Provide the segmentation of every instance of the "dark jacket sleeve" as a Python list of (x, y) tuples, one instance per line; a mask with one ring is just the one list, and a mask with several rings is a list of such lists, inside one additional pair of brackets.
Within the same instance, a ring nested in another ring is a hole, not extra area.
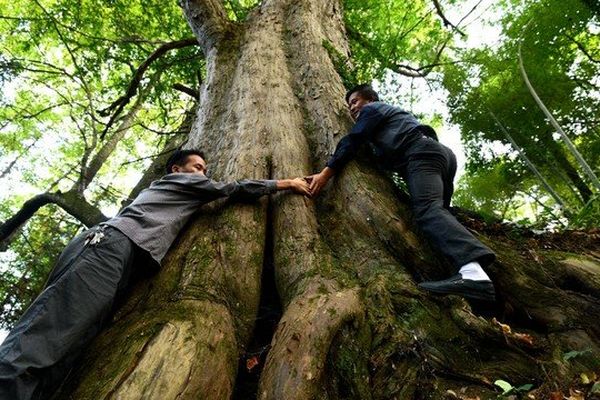
[(359, 117), (350, 132), (343, 138), (339, 142), (334, 153), (327, 163), (327, 166), (337, 171), (344, 167), (348, 162), (354, 158), (360, 146), (368, 140), (374, 130), (377, 128), (384, 118), (383, 114), (374, 107), (367, 105), (361, 111)]
[[(202, 200), (209, 201), (222, 197), (226, 197), (250, 199), (273, 193), (277, 191), (277, 185), (275, 180), (240, 180), (232, 182), (221, 182), (215, 181), (201, 175), (185, 173), (173, 173), (163, 177), (163, 180), (168, 181), (173, 184), (181, 190), (192, 192)], [(170, 190), (178, 190), (174, 188)]]

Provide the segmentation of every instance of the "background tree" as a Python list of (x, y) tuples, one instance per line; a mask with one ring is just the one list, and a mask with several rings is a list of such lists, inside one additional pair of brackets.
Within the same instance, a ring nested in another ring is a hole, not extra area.
[[(12, 241), (8, 252), (4, 253), (0, 293), (3, 309), (0, 326), (9, 326), (38, 293), (58, 253), (82, 225), (90, 226), (106, 218), (101, 209), (116, 208), (126, 198), (134, 180), (149, 164), (148, 154), (159, 154), (169, 137), (180, 134), (177, 130), (184, 118), (191, 88), (197, 86), (203, 66), (197, 43), (182, 23), (178, 7), (173, 4), (144, 4), (156, 10), (156, 14), (143, 14), (141, 3), (69, 2), (6, 2), (1, 5), (2, 36), (1, 77), (5, 95), (0, 104), (2, 128), (0, 155), (5, 162), (1, 178), (4, 186), (1, 209), (0, 244), (6, 250)], [(186, 95), (172, 88), (177, 85), (188, 89)], [(37, 212), (45, 204), (56, 204), (51, 209)]]
[[(518, 157), (499, 157), (507, 148), (493, 150), (493, 143), (510, 144), (501, 128), (490, 113), (494, 114), (553, 188), (565, 199), (567, 207), (588, 214), (573, 218), (570, 222), (586, 225), (597, 225), (598, 214), (588, 212), (598, 205), (598, 195), (593, 183), (565, 145), (534, 101), (519, 70), (518, 47), (521, 42), (523, 64), (531, 83), (543, 101), (562, 126), (586, 161), (597, 173), (600, 163), (598, 158), (600, 141), (598, 133), (598, 76), (600, 65), (598, 38), (599, 22), (591, 7), (580, 1), (570, 1), (559, 4), (549, 1), (532, 1), (514, 8), (515, 12), (505, 14), (502, 22), (504, 39), (497, 48), (485, 48), (471, 50), (462, 56), (472, 62), (447, 65), (444, 84), (450, 93), (449, 103), (452, 120), (461, 126), (469, 158), (468, 171), (481, 175), (486, 170), (494, 170), (494, 165), (503, 165), (507, 182), (513, 181), (518, 192), (545, 191), (539, 179), (522, 179), (518, 177), (533, 175)], [(545, 208), (552, 209), (557, 202), (547, 194), (541, 202)], [(468, 181), (473, 174), (468, 174), (464, 179)], [(514, 148), (508, 147), (508, 152), (516, 152)], [(549, 219), (557, 219), (550, 214)]]

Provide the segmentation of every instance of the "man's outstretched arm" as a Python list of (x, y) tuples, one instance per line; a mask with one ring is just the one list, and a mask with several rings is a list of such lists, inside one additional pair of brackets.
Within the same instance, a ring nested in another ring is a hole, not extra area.
[(197, 196), (201, 196), (204, 200), (209, 201), (224, 197), (233, 197), (254, 198), (273, 193), (279, 190), (291, 190), (292, 192), (309, 196), (310, 195), (309, 186), (307, 182), (300, 178), (292, 179), (270, 180), (240, 180), (232, 182), (222, 182), (211, 180), (203, 175), (186, 173), (174, 173), (163, 177), (159, 184), (163, 182), (170, 185), (176, 184), (179, 190), (191, 191)]
[(343, 138), (339, 142), (334, 153), (329, 160), (326, 167), (319, 173), (310, 176), (305, 179), (310, 183), (311, 196), (317, 196), (322, 189), (333, 175), (341, 170), (348, 162), (354, 158), (361, 145), (366, 142), (372, 131), (378, 127), (384, 118), (382, 114), (376, 109), (367, 105), (362, 110), (356, 122), (349, 133)]
[[(272, 193), (277, 191), (288, 190), (292, 191), (293, 193), (310, 196), (309, 184), (303, 178), (295, 178), (293, 179), (267, 180), (242, 180), (231, 183), (222, 184), (224, 187), (224, 192), (228, 193), (227, 196), (234, 198), (253, 198)], [(221, 183), (215, 183), (218, 185)]]

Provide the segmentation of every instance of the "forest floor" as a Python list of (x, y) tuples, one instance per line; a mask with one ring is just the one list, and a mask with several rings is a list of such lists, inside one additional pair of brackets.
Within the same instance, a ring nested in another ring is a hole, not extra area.
[(567, 252), (592, 254), (596, 257), (600, 258), (600, 228), (582, 229), (569, 229), (558, 231), (544, 231), (540, 232), (530, 228), (514, 224), (501, 222), (486, 222), (476, 214), (452, 207), (452, 211), (461, 223), (473, 231), (514, 244), (516, 248), (531, 250), (550, 250), (552, 249)]

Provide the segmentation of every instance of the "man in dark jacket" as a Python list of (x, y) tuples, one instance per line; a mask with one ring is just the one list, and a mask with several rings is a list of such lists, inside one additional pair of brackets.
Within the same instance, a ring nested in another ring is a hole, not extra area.
[(48, 388), (55, 389), (81, 351), (97, 334), (110, 315), (113, 303), (126, 289), (134, 263), (134, 259), (142, 257), (158, 266), (182, 227), (202, 205), (223, 197), (257, 198), (281, 190), (289, 189), (295, 193), (309, 195), (308, 184), (303, 179), (265, 180), (243, 180), (230, 183), (215, 182), (206, 177), (206, 164), (203, 154), (196, 150), (179, 150), (173, 154), (167, 164), (167, 175), (154, 182), (115, 217), (80, 234), (66, 246), (50, 276), (45, 288), (19, 320), (0, 347), (0, 400), (16, 400), (36, 398), (49, 398)]
[(321, 172), (308, 178), (311, 182), (310, 189), (313, 196), (317, 195), (330, 178), (355, 156), (359, 147), (367, 142), (371, 144), (378, 162), (387, 169), (399, 172), (406, 181), (411, 199), (411, 207), (422, 231), (437, 249), (450, 259), (459, 272), (447, 280), (419, 283), (421, 288), (440, 294), (456, 294), (469, 298), (491, 301), (495, 298), (494, 286), (482, 267), (490, 264), (495, 258), (494, 253), (473, 236), (448, 210), (453, 192), (453, 180), (456, 170), (456, 158), (450, 149), (438, 142), (430, 127), (423, 126), (412, 114), (399, 108), (380, 102), (377, 93), (368, 85), (360, 85), (347, 92), (346, 101), (355, 124), (349, 133), (338, 143), (335, 152)]

